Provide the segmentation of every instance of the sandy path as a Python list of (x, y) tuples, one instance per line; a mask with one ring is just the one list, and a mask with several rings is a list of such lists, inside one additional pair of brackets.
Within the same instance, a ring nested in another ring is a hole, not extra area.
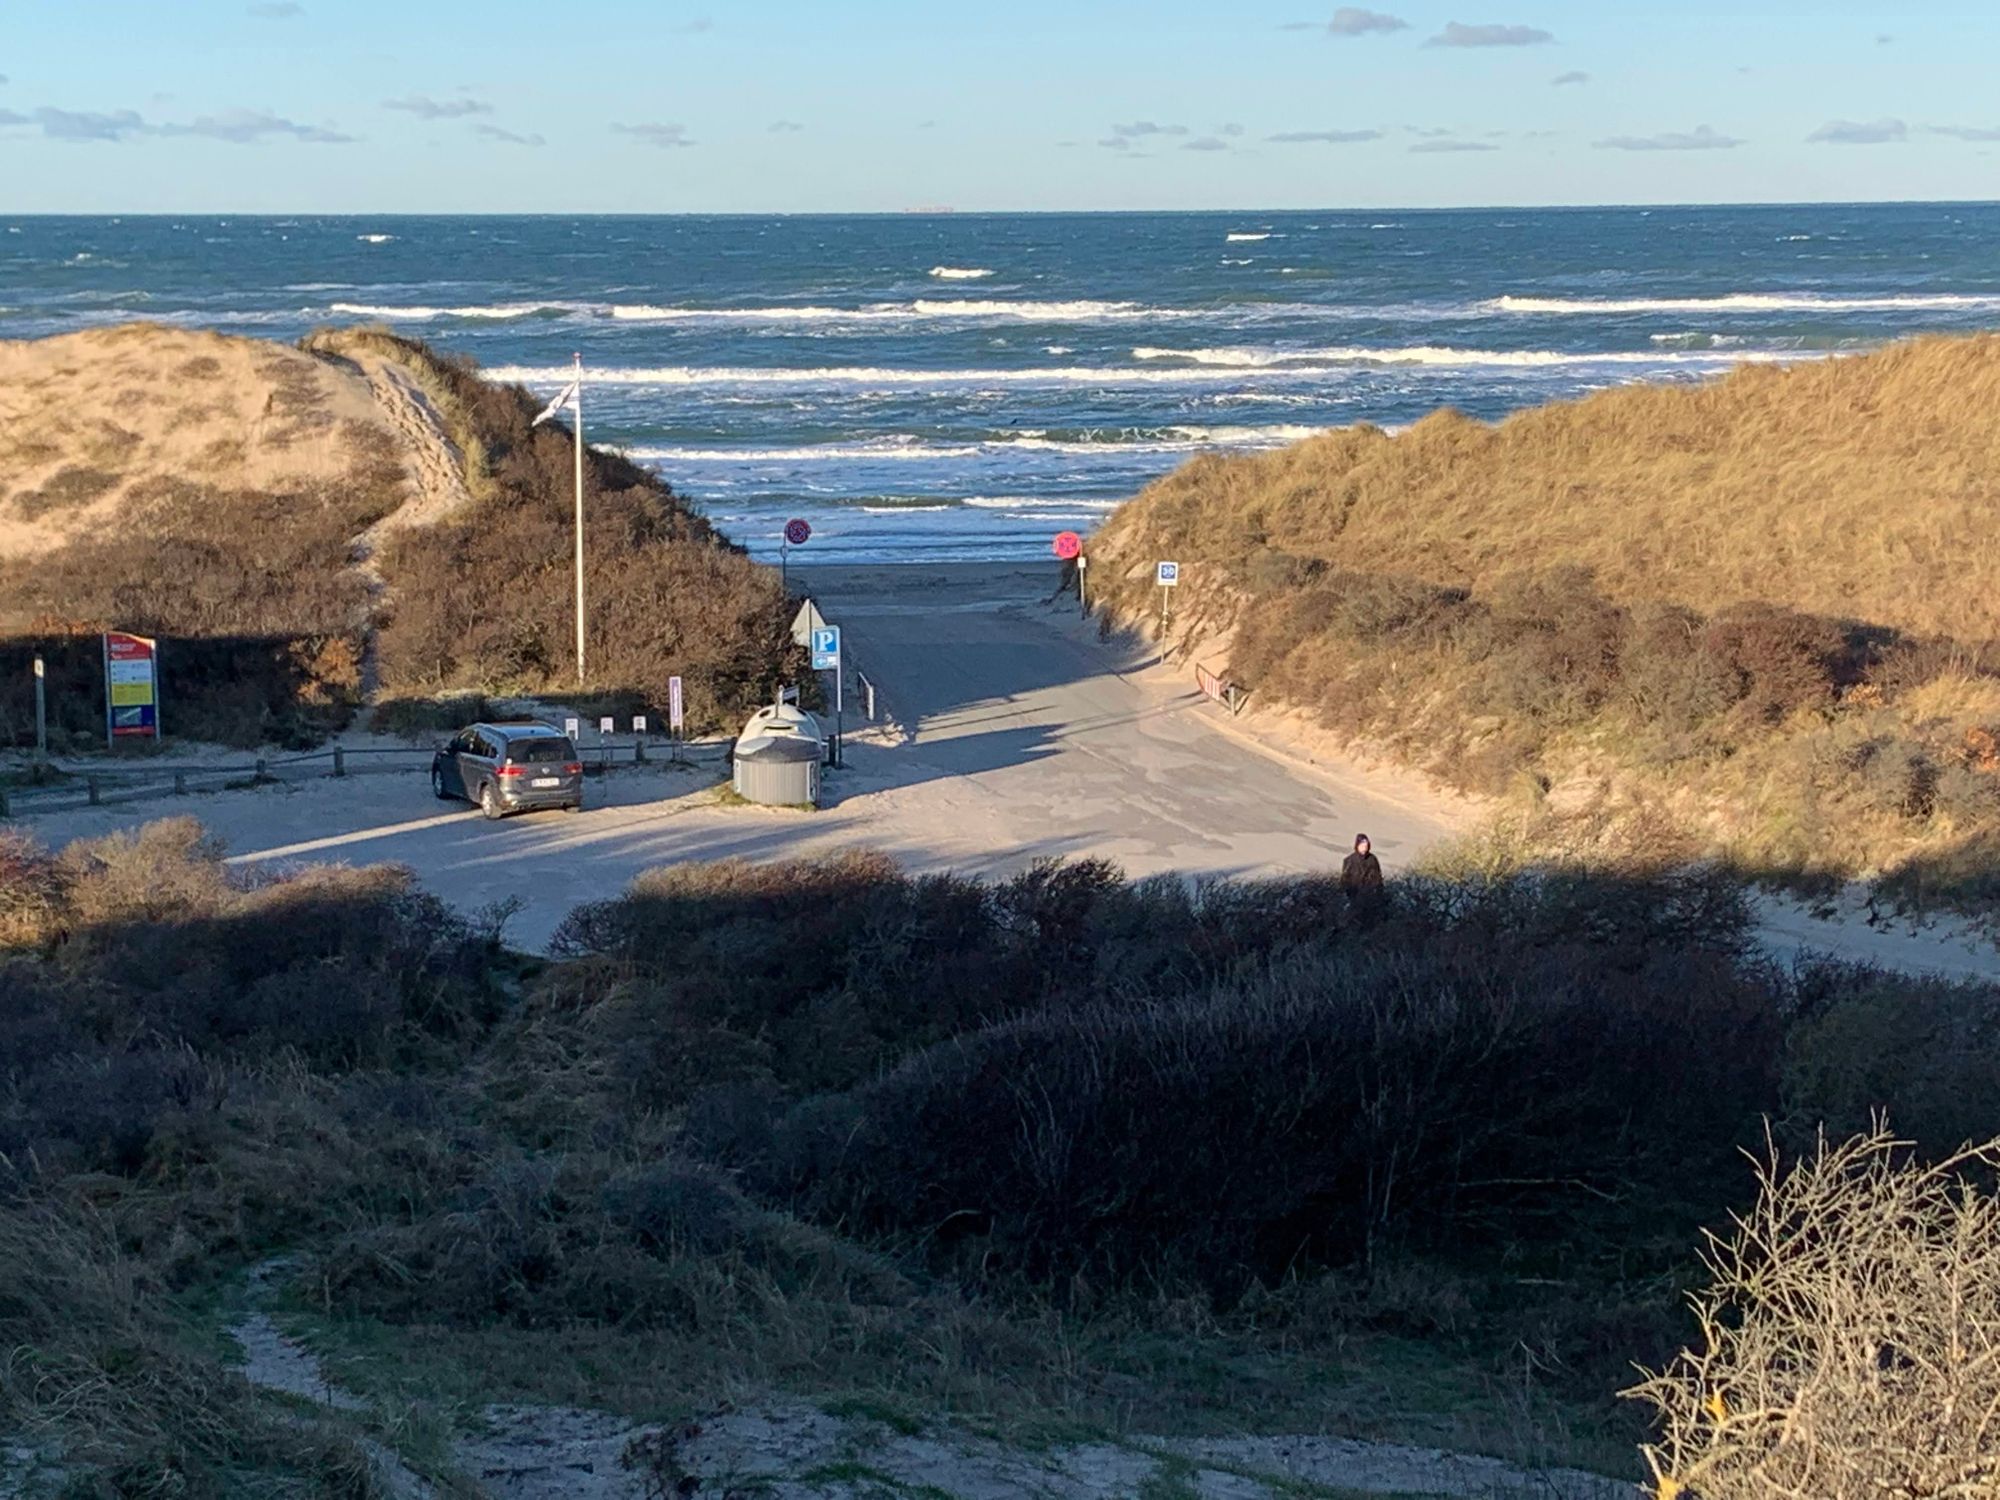
[[(1049, 603), (1054, 568), (1013, 565), (792, 569), (844, 632), (850, 661), (877, 683), (882, 726), (855, 733), (862, 693), (850, 674), (848, 765), (828, 775), (829, 806), (816, 815), (714, 805), (715, 769), (635, 768), (591, 783), (591, 808), (580, 816), (538, 815), (488, 825), (459, 804), (435, 803), (419, 774), (377, 775), (35, 815), (25, 825), (52, 844), (182, 812), (199, 816), (244, 865), (271, 869), (295, 861), (404, 862), (447, 901), (468, 912), (512, 896), (524, 903), (508, 932), (513, 941), (539, 947), (574, 905), (614, 894), (644, 868), (688, 859), (806, 857), (858, 846), (883, 850), (916, 869), (1005, 875), (1043, 856), (1109, 857), (1134, 875), (1270, 875), (1335, 869), (1356, 832), (1367, 832), (1392, 872), (1432, 842), (1474, 825), (1483, 809), (1404, 772), (1266, 738), (1259, 724), (1232, 720), (1195, 692), (1187, 665), (1159, 666), (1152, 648), (1104, 641), (1066, 605)], [(1776, 896), (1758, 902), (1764, 946), (1785, 962), (1808, 951), (1954, 978), (2000, 978), (2000, 952), (1968, 923), (1872, 924), (1854, 900), (1824, 919)]]
[(1067, 611), (1046, 606), (1047, 570), (901, 568), (832, 571), (811, 579), (829, 618), (843, 625), (897, 725), (850, 741), (846, 767), (828, 775), (830, 805), (816, 815), (713, 805), (714, 772), (646, 766), (592, 782), (590, 808), (582, 815), (540, 814), (489, 825), (458, 803), (438, 804), (420, 775), (379, 775), (50, 813), (28, 820), (36, 835), (54, 844), (181, 812), (200, 817), (243, 865), (270, 868), (294, 861), (404, 862), (445, 899), (467, 912), (513, 895), (524, 903), (509, 937), (539, 947), (573, 905), (614, 894), (644, 868), (682, 860), (822, 854), (857, 845), (884, 850), (916, 869), (1004, 874), (1045, 856), (1107, 856), (1134, 874), (1265, 875), (1335, 868), (1357, 830), (1367, 831), (1392, 870), (1450, 827), (1435, 810), (1398, 800), (1359, 779), (1350, 786), (1254, 750), (1219, 729), (1216, 710), (1186, 685), (1143, 669), (1149, 658), (1101, 643)]

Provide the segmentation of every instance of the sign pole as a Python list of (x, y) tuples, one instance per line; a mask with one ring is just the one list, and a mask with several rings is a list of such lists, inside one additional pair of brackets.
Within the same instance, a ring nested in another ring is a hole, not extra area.
[(581, 402), (581, 355), (578, 351), (574, 356), (575, 395), (573, 402), (574, 421), (575, 531), (576, 658), (578, 684), (583, 684), (586, 676), (585, 641), (584, 514), (584, 426)]
[(1077, 560), (1077, 575), (1081, 618), (1087, 619), (1089, 615), (1087, 596), (1087, 555), (1079, 553)]
[(116, 749), (115, 724), (115, 715), (111, 685), (110, 638), (108, 633), (102, 636), (103, 666), (105, 686), (105, 713), (107, 749)]
[(33, 663), (37, 760), (44, 763), (47, 759), (46, 693), (45, 688), (45, 662), (42, 653), (36, 652)]

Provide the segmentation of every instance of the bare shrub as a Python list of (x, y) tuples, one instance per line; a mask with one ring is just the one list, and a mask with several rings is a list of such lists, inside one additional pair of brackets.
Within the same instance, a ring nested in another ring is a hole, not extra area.
[(1759, 1200), (1726, 1237), (1711, 1237), (1705, 1256), (1711, 1284), (1693, 1297), (1699, 1340), (1668, 1367), (1625, 1393), (1653, 1409), (1658, 1438), (1643, 1449), (1659, 1500), (1877, 1500), (1883, 1496), (1975, 1497), (2000, 1491), (2000, 1360), (2000, 1202), (1991, 1185), (2000, 1163), (2000, 1139), (1927, 1165), (1912, 1158), (1906, 1145), (1880, 1128), (1838, 1145), (1825, 1142), (1786, 1170), (1773, 1152), (1758, 1164)]

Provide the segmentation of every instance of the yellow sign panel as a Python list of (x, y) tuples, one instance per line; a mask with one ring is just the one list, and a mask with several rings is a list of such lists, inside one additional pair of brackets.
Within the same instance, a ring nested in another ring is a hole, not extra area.
[(113, 707), (142, 706), (151, 704), (154, 700), (152, 683), (148, 681), (127, 683), (113, 682), (110, 687), (110, 700)]

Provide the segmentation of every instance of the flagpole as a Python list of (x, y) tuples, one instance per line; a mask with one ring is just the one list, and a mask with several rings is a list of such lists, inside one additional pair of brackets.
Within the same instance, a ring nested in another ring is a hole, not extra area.
[(575, 533), (576, 655), (578, 684), (584, 684), (586, 671), (585, 640), (584, 524), (584, 434), (581, 398), (581, 356), (579, 352), (574, 355), (574, 397)]

